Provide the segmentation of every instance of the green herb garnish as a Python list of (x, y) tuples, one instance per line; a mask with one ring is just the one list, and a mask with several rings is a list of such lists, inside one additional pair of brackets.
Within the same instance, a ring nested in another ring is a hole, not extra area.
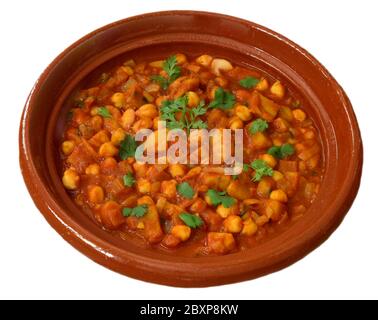
[(106, 107), (99, 107), (97, 113), (99, 115), (105, 118), (110, 118), (112, 117), (110, 112), (109, 111)]
[(182, 182), (184, 183), (178, 184), (176, 188), (179, 194), (183, 197), (188, 199), (192, 199), (195, 194), (194, 190), (193, 189), (190, 185), (190, 184), (186, 182)]
[(156, 82), (165, 90), (167, 89), (170, 83), (171, 83), (179, 77), (181, 72), (181, 68), (177, 65), (177, 60), (175, 55), (172, 55), (165, 60), (163, 64), (163, 69), (167, 74), (168, 78), (166, 78), (160, 75), (154, 75), (150, 77), (151, 79), (152, 80)]
[(142, 204), (144, 205), (140, 205), (133, 208), (123, 208), (122, 212), (123, 216), (127, 217), (134, 216), (138, 218), (142, 217), (147, 213), (148, 207), (146, 204)]
[(294, 154), (295, 150), (292, 144), (284, 144), (281, 146), (274, 146), (269, 149), (267, 153), (275, 157), (276, 158), (282, 159)]
[[(166, 121), (168, 129), (186, 129), (189, 133), (190, 129), (200, 129), (207, 128), (207, 124), (202, 120), (197, 117), (204, 114), (205, 114), (207, 110), (203, 101), (201, 101), (197, 107), (193, 108), (188, 108), (187, 105), (188, 100), (186, 95), (175, 100), (164, 100), (160, 109), (161, 115), (161, 119)], [(176, 118), (176, 113), (180, 113), (180, 118), (178, 121)]]
[(254, 160), (250, 165), (250, 166), (255, 172), (254, 176), (252, 179), (252, 181), (256, 182), (261, 180), (263, 176), (272, 176), (273, 174), (273, 170), (265, 161), (261, 159), (256, 159), (258, 160)]
[(268, 122), (260, 118), (259, 118), (255, 120), (251, 124), (248, 129), (251, 134), (254, 134), (258, 132), (262, 132), (266, 130), (268, 127)]
[(168, 87), (170, 83), (168, 79), (160, 75), (153, 75), (149, 78), (153, 81), (156, 82), (161, 86), (163, 90), (166, 90)]
[(134, 177), (132, 173), (130, 172), (128, 173), (127, 174), (123, 176), (123, 181), (124, 185), (128, 187), (132, 187), (135, 183), (136, 182)]
[(137, 144), (133, 136), (129, 135), (126, 135), (124, 139), (125, 140), (122, 140), (120, 144), (119, 155), (122, 160), (124, 160), (130, 157), (135, 157), (135, 153), (137, 146)]
[(235, 96), (231, 93), (227, 91), (225, 91), (222, 87), (218, 87), (215, 92), (214, 100), (209, 104), (209, 108), (217, 108), (225, 110), (232, 108), (235, 103)]
[(228, 208), (229, 208), (234, 204), (236, 200), (233, 198), (227, 195), (225, 191), (221, 192), (218, 191), (213, 189), (209, 189), (206, 194), (210, 199), (211, 204), (215, 206), (222, 204), (223, 207)]
[(260, 81), (259, 79), (254, 77), (248, 76), (239, 81), (239, 84), (243, 87), (249, 89), (256, 86)]
[(203, 221), (200, 217), (196, 215), (184, 212), (179, 215), (179, 216), (182, 221), (188, 226), (191, 228), (196, 228), (201, 226), (202, 224), (203, 226)]

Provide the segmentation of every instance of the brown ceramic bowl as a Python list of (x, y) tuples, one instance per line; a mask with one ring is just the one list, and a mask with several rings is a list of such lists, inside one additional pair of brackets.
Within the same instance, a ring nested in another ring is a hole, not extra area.
[[(40, 77), (27, 100), (21, 121), (20, 132), (20, 164), (27, 187), (36, 205), (53, 228), (73, 246), (95, 261), (117, 272), (139, 279), (168, 285), (189, 287), (217, 285), (255, 278), (283, 268), (303, 257), (327, 239), (340, 223), (350, 207), (358, 190), (362, 167), (362, 145), (358, 125), (351, 105), (343, 90), (325, 68), (313, 57), (303, 49), (283, 36), (256, 24), (233, 17), (212, 13), (188, 11), (169, 11), (142, 15), (126, 19), (106, 26), (86, 36), (68, 48), (51, 63)], [(250, 250), (224, 256), (187, 258), (159, 253), (139, 244), (122, 240), (101, 229), (78, 208), (64, 190), (58, 173), (57, 142), (62, 130), (67, 107), (65, 102), (73, 90), (87, 81), (90, 73), (97, 73), (118, 60), (127, 57), (160, 58), (174, 52), (181, 52), (191, 55), (206, 53), (226, 58), (239, 64), (256, 66), (278, 78), (287, 86), (298, 93), (320, 132), (324, 153), (325, 175), (317, 198), (304, 216), (282, 233)]]

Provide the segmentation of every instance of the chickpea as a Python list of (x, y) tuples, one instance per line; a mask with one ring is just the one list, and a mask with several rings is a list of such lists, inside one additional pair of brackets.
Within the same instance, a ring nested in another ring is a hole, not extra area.
[(268, 80), (266, 78), (262, 78), (258, 84), (256, 85), (255, 89), (260, 91), (264, 91), (268, 89), (269, 85)]
[(288, 201), (288, 198), (286, 193), (281, 189), (276, 189), (278, 190), (273, 190), (270, 194), (270, 199), (275, 200), (280, 202), (284, 202), (284, 203)]
[(269, 222), (269, 218), (267, 216), (263, 215), (261, 216), (259, 216), (255, 221), (256, 225), (258, 226), (262, 226)]
[(93, 107), (92, 109), (91, 107), (90, 114), (92, 116), (96, 116), (98, 113), (99, 107)]
[(151, 183), (146, 179), (145, 179), (142, 178), (137, 180), (137, 188), (139, 192), (143, 194), (150, 193), (151, 191)]
[(182, 241), (184, 241), (188, 240), (191, 234), (191, 228), (185, 225), (177, 225), (172, 228), (171, 233), (173, 235)]
[(273, 180), (277, 181), (276, 182), (284, 178), (284, 175), (280, 172), (276, 170), (273, 171), (273, 177), (272, 175)]
[(275, 183), (274, 180), (267, 177), (265, 177), (258, 183), (257, 188), (257, 190), (256, 191), (259, 196), (263, 198), (268, 198), (271, 191)]
[(234, 130), (237, 129), (242, 129), (243, 127), (243, 121), (237, 117), (235, 118), (231, 118), (229, 124), (230, 129)]
[(118, 153), (118, 149), (110, 142), (106, 142), (102, 144), (99, 149), (99, 155), (102, 157), (111, 157), (117, 154)]
[(127, 109), (123, 114), (120, 121), (121, 125), (124, 129), (127, 129), (134, 123), (135, 119), (135, 111), (132, 109)]
[(90, 202), (97, 204), (101, 203), (104, 199), (104, 191), (102, 187), (100, 186), (94, 185), (92, 185), (88, 187), (88, 198)]
[(204, 67), (209, 67), (213, 59), (213, 57), (209, 55), (203, 55), (199, 56), (196, 60), (196, 62)]
[(125, 105), (126, 101), (124, 94), (121, 92), (117, 92), (112, 95), (111, 100), (115, 107), (120, 108), (121, 108)]
[(116, 168), (118, 164), (116, 160), (112, 157), (106, 157), (102, 163), (101, 164), (101, 168), (104, 169), (112, 169)]
[(241, 233), (242, 235), (251, 236), (257, 232), (258, 228), (257, 224), (250, 218), (247, 218), (243, 223), (244, 225)]
[(233, 69), (233, 67), (231, 63), (228, 60), (224, 59), (214, 59), (211, 64), (211, 68), (214, 74), (218, 76), (221, 75), (221, 71), (229, 71)]
[(277, 81), (271, 86), (270, 91), (271, 93), (277, 97), (281, 99), (284, 97), (285, 93), (285, 89), (283, 85), (282, 85), (280, 81)]
[(153, 61), (149, 63), (149, 67), (150, 66), (154, 68), (158, 68), (162, 69), (164, 64), (164, 60), (155, 60), (157, 61)]
[(305, 112), (300, 109), (296, 109), (292, 111), (294, 119), (296, 119), (296, 120), (301, 122), (305, 120), (306, 118), (307, 117)]
[[(227, 217), (231, 214), (233, 209), (231, 208), (233, 207), (227, 208), (220, 204), (217, 208), (216, 211), (222, 218), (226, 218)], [(211, 201), (210, 203), (208, 202), (211, 206)]]
[(144, 104), (146, 105), (142, 105), (135, 113), (137, 116), (141, 118), (145, 117), (150, 118), (154, 118), (159, 115), (156, 107), (154, 104)]
[(65, 188), (69, 190), (74, 190), (78, 188), (80, 180), (80, 176), (78, 174), (75, 169), (71, 168), (66, 170), (65, 171), (63, 175), (62, 180), (62, 181)]
[(161, 192), (167, 196), (169, 198), (174, 198), (176, 195), (176, 187), (177, 183), (176, 180), (166, 180), (161, 182)]
[(191, 109), (192, 108), (196, 107), (199, 103), (200, 102), (200, 98), (199, 98), (198, 94), (192, 91), (189, 91), (188, 93), (187, 91), (188, 105)]
[(251, 120), (252, 116), (252, 115), (247, 106), (243, 105), (237, 105), (235, 108), (235, 113), (238, 118), (243, 121), (247, 121)]
[(224, 220), (223, 224), (225, 228), (226, 231), (232, 233), (238, 233), (242, 230), (243, 226), (243, 222), (241, 218), (239, 216), (235, 215), (230, 215)]
[(129, 76), (134, 74), (134, 71), (131, 66), (123, 66), (122, 69), (128, 76), (129, 74)]
[(90, 126), (97, 132), (101, 130), (103, 125), (103, 118), (97, 114), (90, 119)]
[(288, 131), (289, 127), (287, 121), (279, 117), (280, 118), (276, 118), (273, 122), (273, 125), (276, 131), (281, 133), (286, 132)]
[(68, 140), (67, 140), (63, 142), (61, 147), (62, 151), (65, 155), (67, 155), (71, 154), (74, 149), (75, 145), (74, 141)]
[(153, 123), (152, 119), (148, 118), (141, 118), (140, 120), (136, 121), (132, 127), (133, 131), (136, 132), (142, 129), (148, 129), (152, 128), (153, 124)]
[(125, 131), (121, 128), (117, 128), (112, 134), (111, 139), (111, 143), (114, 145), (119, 145), (122, 140), (124, 140), (124, 139), (126, 135)]
[(183, 54), (179, 53), (175, 55), (177, 64), (180, 65), (181, 65), (187, 62), (187, 57)]
[(264, 154), (260, 156), (260, 159), (264, 160), (271, 168), (273, 168), (277, 165), (277, 161), (272, 155), (268, 154)]
[(179, 164), (172, 164), (170, 165), (169, 166), (169, 173), (170, 173), (172, 177), (180, 177), (184, 176), (186, 172), (186, 168), (185, 165)]
[(100, 173), (100, 166), (97, 164), (90, 164), (90, 165), (86, 167), (85, 172), (88, 175), (96, 175)]

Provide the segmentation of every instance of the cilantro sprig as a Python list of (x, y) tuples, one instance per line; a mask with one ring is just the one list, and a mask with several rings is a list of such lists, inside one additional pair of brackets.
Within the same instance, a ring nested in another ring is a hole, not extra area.
[(239, 84), (243, 87), (247, 89), (249, 89), (256, 86), (260, 81), (259, 79), (254, 77), (248, 76), (239, 81)]
[(177, 64), (177, 60), (175, 55), (172, 55), (165, 60), (163, 64), (163, 69), (166, 73), (168, 77), (166, 78), (160, 75), (153, 75), (151, 76), (151, 80), (156, 82), (165, 90), (167, 89), (170, 83), (171, 83), (179, 77), (181, 73), (181, 69)]
[(230, 208), (235, 202), (236, 200), (228, 195), (227, 194), (225, 191), (221, 192), (213, 189), (209, 189), (206, 194), (209, 198), (212, 205), (216, 206), (220, 204), (222, 204), (222, 206), (226, 208)]
[(294, 154), (295, 150), (292, 144), (284, 144), (281, 146), (274, 146), (269, 149), (267, 153), (275, 157), (275, 158), (282, 159)]
[(141, 205), (140, 205), (133, 208), (123, 208), (122, 212), (123, 216), (128, 217), (133, 216), (138, 218), (142, 217), (146, 214), (148, 210), (148, 206), (145, 204)]
[(133, 136), (129, 135), (126, 135), (124, 139), (122, 140), (120, 144), (119, 155), (122, 160), (124, 160), (130, 157), (135, 157), (135, 153), (137, 146), (137, 144)]
[(193, 214), (185, 213), (187, 212), (182, 212), (179, 216), (179, 217), (185, 224), (191, 228), (195, 228), (199, 227), (203, 225), (203, 220), (198, 216)]
[(109, 111), (106, 107), (102, 106), (103, 107), (99, 107), (97, 111), (97, 114), (103, 117), (104, 118), (110, 118), (112, 117), (110, 112)]
[(267, 122), (267, 121), (264, 120), (260, 118), (259, 118), (255, 120), (251, 124), (248, 129), (251, 134), (255, 134), (258, 132), (262, 132), (266, 130), (269, 126)]
[(132, 173), (130, 172), (127, 173), (127, 174), (123, 176), (123, 181), (124, 185), (128, 187), (132, 187), (135, 183), (136, 181)]
[(185, 182), (178, 184), (176, 188), (179, 194), (183, 197), (188, 199), (192, 199), (194, 197), (195, 193), (194, 189), (192, 188), (188, 182)]
[(243, 168), (248, 170), (250, 166), (255, 172), (254, 175), (252, 179), (253, 182), (257, 182), (261, 180), (264, 176), (272, 176), (273, 174), (273, 170), (264, 160), (260, 159), (257, 159), (248, 165), (245, 165)]
[(209, 105), (209, 108), (217, 108), (225, 110), (231, 109), (234, 106), (235, 102), (235, 96), (231, 93), (227, 91), (225, 91), (222, 87), (218, 87), (215, 92), (214, 99)]
[[(161, 115), (161, 119), (166, 121), (168, 129), (186, 129), (189, 133), (190, 129), (202, 129), (207, 128), (207, 124), (201, 119), (198, 119), (198, 117), (206, 113), (207, 109), (205, 105), (204, 101), (201, 101), (197, 107), (191, 108), (187, 108), (188, 99), (186, 95), (175, 100), (164, 100), (160, 109)], [(180, 113), (180, 118), (176, 119), (177, 113)]]

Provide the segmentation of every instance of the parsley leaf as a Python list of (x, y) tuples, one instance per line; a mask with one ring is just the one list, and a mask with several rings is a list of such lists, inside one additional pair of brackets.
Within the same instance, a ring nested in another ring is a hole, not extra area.
[(128, 173), (127, 174), (123, 176), (123, 181), (124, 185), (128, 187), (132, 187), (135, 183), (136, 182), (134, 177), (132, 173), (130, 172)]
[(212, 205), (216, 206), (220, 204), (222, 204), (222, 206), (226, 208), (230, 208), (235, 202), (235, 199), (227, 195), (226, 196), (226, 192), (220, 192), (216, 190), (212, 189), (209, 189), (206, 194), (209, 198)]
[(169, 80), (166, 78), (160, 75), (153, 75), (149, 78), (153, 81), (156, 82), (161, 86), (163, 90), (166, 90), (168, 88), (169, 84)]
[(250, 165), (253, 170), (255, 170), (255, 173), (253, 179), (252, 177), (252, 181), (256, 182), (261, 180), (263, 176), (272, 176), (273, 174), (273, 169), (270, 167), (268, 165), (265, 161), (261, 159), (256, 159), (258, 160), (254, 160)]
[(97, 113), (99, 115), (105, 118), (110, 118), (112, 117), (109, 111), (106, 107), (99, 107)]
[(177, 60), (175, 55), (172, 55), (165, 60), (163, 64), (163, 69), (167, 74), (168, 78), (166, 78), (160, 75), (153, 75), (149, 78), (153, 81), (156, 82), (161, 86), (163, 90), (167, 89), (170, 83), (171, 83), (179, 77), (181, 72), (181, 68), (177, 65)]
[(176, 188), (179, 194), (183, 197), (188, 199), (192, 199), (195, 194), (194, 190), (193, 189), (190, 185), (190, 184), (186, 182), (182, 182), (184, 183), (178, 184)]
[(239, 81), (239, 84), (243, 87), (249, 89), (256, 86), (260, 81), (259, 79), (254, 77), (248, 76)]
[(232, 93), (225, 91), (222, 87), (218, 87), (215, 92), (214, 100), (209, 104), (209, 108), (217, 108), (225, 110), (232, 108), (235, 103), (235, 97)]
[(144, 205), (140, 205), (133, 208), (123, 208), (122, 212), (123, 216), (127, 217), (134, 216), (138, 218), (142, 217), (147, 213), (148, 207), (146, 204), (142, 204)]
[(203, 220), (198, 216), (193, 214), (185, 213), (187, 212), (182, 212), (179, 216), (180, 218), (185, 224), (191, 228), (196, 228), (201, 226), (202, 224), (203, 226)]
[(122, 140), (120, 144), (119, 155), (122, 160), (124, 160), (130, 157), (135, 157), (135, 153), (137, 146), (137, 144), (133, 136), (129, 135), (126, 135), (124, 139), (125, 140)]
[(295, 150), (292, 144), (284, 144), (281, 146), (274, 146), (269, 149), (267, 153), (275, 157), (276, 158), (282, 159), (293, 154), (294, 154)]
[(163, 70), (167, 73), (169, 80), (169, 82), (173, 82), (175, 80), (179, 77), (181, 72), (181, 68), (178, 66), (177, 65), (177, 60), (175, 55), (172, 55), (165, 60), (163, 64)]
[[(200, 129), (207, 128), (207, 124), (202, 120), (197, 118), (197, 117), (206, 113), (207, 109), (205, 105), (204, 101), (201, 101), (197, 107), (193, 108), (187, 108), (188, 99), (186, 95), (175, 100), (164, 100), (160, 109), (161, 114), (160, 118), (166, 121), (168, 129), (185, 129), (189, 132), (190, 129)], [(181, 113), (180, 120), (176, 119), (176, 113)]]
[(248, 129), (251, 134), (254, 134), (258, 132), (262, 132), (266, 130), (268, 127), (268, 123), (264, 120), (260, 118), (259, 118), (255, 120), (254, 120), (250, 126), (249, 125), (249, 129)]

